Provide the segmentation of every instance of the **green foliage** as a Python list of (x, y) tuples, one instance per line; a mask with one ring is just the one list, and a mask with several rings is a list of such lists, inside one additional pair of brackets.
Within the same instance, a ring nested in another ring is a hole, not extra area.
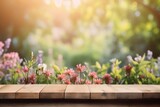
[(92, 66), (95, 67), (95, 71), (97, 71), (98, 76), (102, 78), (107, 72), (110, 66), (109, 63), (103, 64), (102, 65), (98, 62), (97, 61), (95, 65)]
[[(40, 49), (44, 50), (45, 58), (46, 63), (51, 64), (55, 64), (59, 65), (57, 60), (59, 54), (63, 55), (64, 60), (62, 61), (62, 65), (68, 66), (70, 67), (74, 66), (78, 63), (88, 62), (92, 64), (96, 61), (103, 63), (105, 63), (113, 57), (120, 59), (124, 59), (125, 55), (130, 54), (140, 53), (141, 54), (148, 49), (152, 49), (156, 58), (159, 54), (159, 50), (160, 32), (159, 28), (160, 22), (159, 9), (160, 5), (159, 0), (151, 1), (153, 0), (122, 0), (118, 1), (110, 0), (105, 0), (97, 1), (89, 0), (82, 2), (77, 8), (73, 8), (72, 3), (68, 10), (64, 5), (57, 8), (53, 2), (48, 5), (45, 4), (45, 0), (33, 1), (26, 1), (22, 2), (18, 0), (11, 1), (5, 0), (1, 2), (0, 7), (1, 18), (0, 23), (0, 38), (1, 40), (5, 39), (8, 35), (12, 34), (13, 40), (13, 45), (11, 50), (15, 50), (19, 52), (22, 57), (29, 59), (30, 50), (36, 52)], [(17, 15), (11, 14), (9, 13), (15, 13), (16, 11)], [(20, 7), (16, 5), (22, 5)]]
[(113, 84), (119, 84), (122, 78), (122, 70), (123, 69), (119, 68), (119, 66), (121, 63), (122, 62), (116, 59), (114, 60), (116, 61), (112, 62), (111, 75), (113, 79)]

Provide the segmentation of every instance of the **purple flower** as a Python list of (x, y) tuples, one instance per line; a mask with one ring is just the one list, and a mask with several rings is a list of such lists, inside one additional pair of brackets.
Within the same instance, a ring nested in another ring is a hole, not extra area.
[(0, 50), (4, 47), (4, 43), (0, 41)]
[(43, 51), (39, 50), (38, 52), (37, 59), (37, 64), (42, 64), (43, 62)]
[(18, 81), (19, 84), (25, 84), (25, 78), (20, 78)]
[(147, 52), (147, 59), (150, 60), (152, 58), (153, 52), (149, 50)]
[(5, 81), (11, 80), (11, 74), (6, 74), (5, 77)]
[(5, 43), (5, 47), (7, 50), (10, 46), (11, 42), (11, 38), (7, 38), (9, 39), (6, 39)]

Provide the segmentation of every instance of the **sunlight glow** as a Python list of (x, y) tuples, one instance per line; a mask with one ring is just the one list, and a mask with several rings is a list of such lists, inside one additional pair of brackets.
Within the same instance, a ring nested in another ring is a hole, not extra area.
[(62, 3), (62, 0), (55, 0), (55, 3), (56, 7), (61, 7)]
[[(55, 2), (56, 7), (60, 7), (64, 6), (65, 8), (70, 9), (72, 7), (77, 8), (81, 3), (81, 1), (79, 0), (54, 0), (54, 4)], [(52, 0), (46, 0), (44, 1), (48, 1), (48, 2)]]

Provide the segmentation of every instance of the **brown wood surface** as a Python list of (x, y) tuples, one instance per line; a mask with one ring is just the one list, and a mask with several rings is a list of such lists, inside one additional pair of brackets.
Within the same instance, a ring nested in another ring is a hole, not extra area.
[(67, 85), (60, 85), (62, 84), (56, 85), (57, 84), (53, 85), (46, 85), (40, 93), (40, 99), (64, 99), (65, 97), (65, 92)]
[(88, 85), (89, 88), (91, 93), (91, 99), (116, 99), (116, 94), (113, 88), (107, 85)]
[(24, 86), (25, 85), (4, 85), (6, 86), (2, 86), (0, 89), (0, 99), (15, 99), (15, 94), (18, 90)]
[(46, 85), (40, 84), (42, 85), (35, 84), (33, 85), (0, 85), (0, 99), (40, 99), (38, 98), (43, 99), (154, 99), (152, 98), (160, 99), (160, 85), (105, 85), (107, 84), (101, 85), (72, 85), (52, 84)]
[(133, 85), (110, 85), (115, 92), (116, 94), (117, 99), (142, 99), (142, 91), (137, 88)]
[(0, 85), (0, 88), (4, 86), (6, 85)]
[(158, 85), (136, 85), (136, 89), (137, 88), (142, 91), (142, 95), (143, 99), (145, 99), (148, 98), (146, 99), (151, 98), (160, 98), (160, 87), (159, 89), (160, 86)]
[(16, 99), (39, 99), (39, 94), (44, 87), (46, 85), (40, 85), (36, 84), (34, 85), (26, 85), (20, 89), (20, 90), (16, 92)]
[(87, 85), (68, 85), (65, 92), (65, 99), (90, 99), (90, 93), (89, 89)]

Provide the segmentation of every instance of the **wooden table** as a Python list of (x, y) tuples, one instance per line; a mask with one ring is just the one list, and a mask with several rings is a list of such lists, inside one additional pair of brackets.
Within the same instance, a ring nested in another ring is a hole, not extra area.
[(32, 85), (30, 84), (28, 85), (0, 85), (0, 107), (21, 106), (23, 105), (27, 107), (30, 106), (43, 106), (47, 107), (68, 106), (66, 107), (79, 106), (88, 107), (92, 106), (92, 107), (101, 105), (101, 107), (108, 105), (117, 106), (124, 106), (126, 107), (133, 106), (133, 107), (138, 105), (141, 106), (148, 106), (150, 105), (160, 107), (160, 85), (74, 85), (52, 84), (36, 84)]

